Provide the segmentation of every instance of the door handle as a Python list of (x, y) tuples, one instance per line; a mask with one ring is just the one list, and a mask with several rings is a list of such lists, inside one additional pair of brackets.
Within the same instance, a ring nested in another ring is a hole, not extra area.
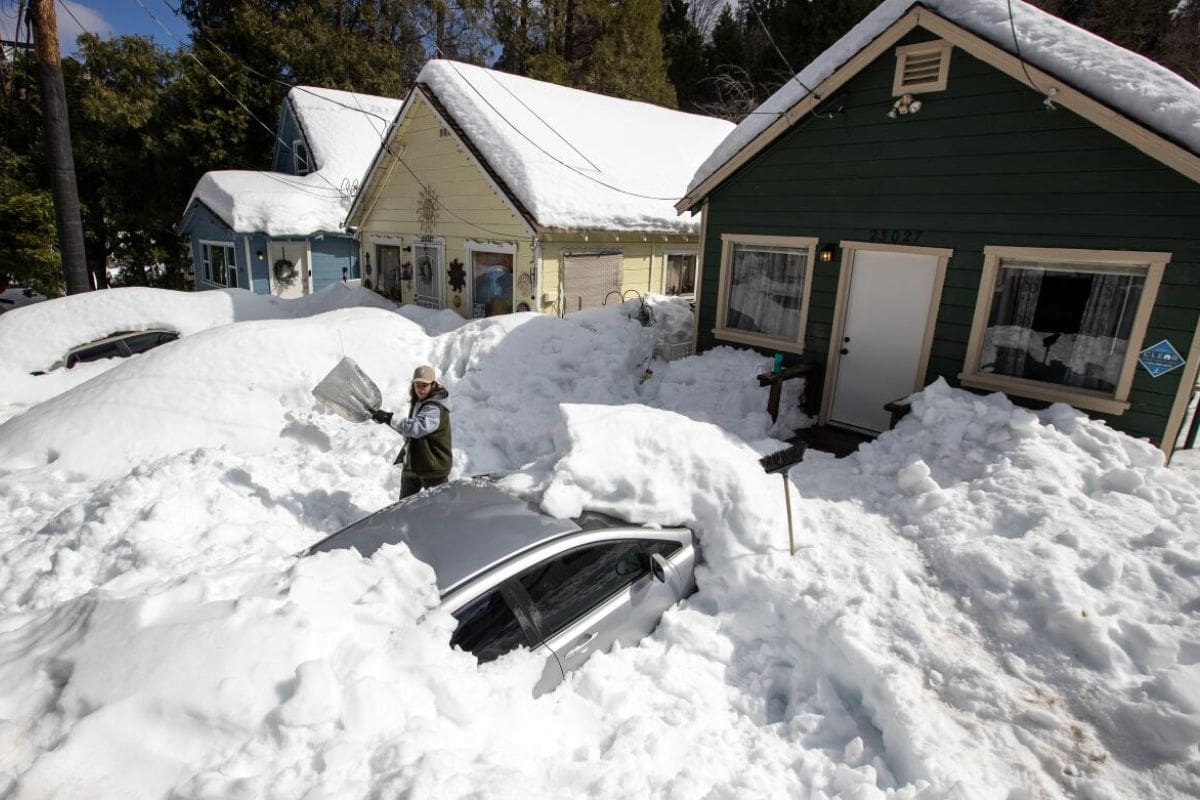
[(563, 655), (568, 658), (578, 654), (588, 646), (597, 635), (595, 630), (584, 635), (571, 646)]
[(846, 348), (841, 348), (840, 353), (840, 354), (844, 355), (848, 354), (849, 350)]

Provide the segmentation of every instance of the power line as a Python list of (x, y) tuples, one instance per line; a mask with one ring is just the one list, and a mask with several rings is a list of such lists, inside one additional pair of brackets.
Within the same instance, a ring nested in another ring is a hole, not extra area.
[(1031, 88), (1045, 96), (1044, 104), (1048, 110), (1054, 110), (1055, 106), (1053, 100), (1053, 89), (1046, 91), (1037, 86), (1029, 72), (1026, 62), (1021, 53), (1015, 23), (1013, 5), (1012, 0), (1008, 0), (1007, 2), (1010, 27), (1014, 43), (1015, 53), (1027, 80)]
[[(800, 80), (799, 75), (791, 66), (788, 60), (776, 43), (761, 16), (754, 0), (750, 0), (748, 3), (768, 40), (792, 76), (792, 79), (804, 89), (806, 93), (812, 95), (819, 104), (824, 99), (815, 90), (809, 87)], [(813, 117), (820, 119), (833, 119), (832, 114), (823, 117), (817, 114), (814, 106), (809, 110)]]

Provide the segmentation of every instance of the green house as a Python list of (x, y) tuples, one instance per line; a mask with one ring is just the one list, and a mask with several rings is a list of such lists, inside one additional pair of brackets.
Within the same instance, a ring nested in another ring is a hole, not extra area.
[(695, 339), (697, 351), (728, 344), (782, 353), (788, 366), (808, 365), (818, 423), (870, 432), (885, 430), (893, 419), (885, 406), (942, 377), (950, 384), (984, 392), (1001, 391), (1031, 407), (1062, 401), (1172, 452), (1195, 439), (1195, 388), (1200, 354), (1200, 90), (1168, 70), (1018, 0), (927, 0), (921, 3), (886, 1), (739, 125), (702, 166), (676, 209), (703, 212)]

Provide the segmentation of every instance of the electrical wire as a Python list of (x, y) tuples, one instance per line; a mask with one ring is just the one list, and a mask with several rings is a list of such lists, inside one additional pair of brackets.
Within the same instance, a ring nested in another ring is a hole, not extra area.
[(1052, 93), (1041, 89), (1034, 81), (1027, 67), (1026, 62), (1021, 53), (1019, 42), (1015, 25), (1014, 12), (1012, 0), (1007, 0), (1008, 13), (1010, 26), (1012, 34), (1016, 56), (1021, 66), (1027, 80), (1031, 88), (1045, 96), (1044, 103), (1049, 110), (1054, 110), (1054, 103)]
[[(812, 95), (819, 104), (823, 99), (821, 95), (800, 80), (799, 73), (795, 71), (773, 38), (758, 10), (754, 0), (749, 0), (748, 4), (771, 45), (784, 64), (792, 78), (806, 93)], [(816, 113), (815, 105), (809, 110), (813, 117), (819, 119), (832, 119), (834, 115), (830, 114), (823, 116)]]

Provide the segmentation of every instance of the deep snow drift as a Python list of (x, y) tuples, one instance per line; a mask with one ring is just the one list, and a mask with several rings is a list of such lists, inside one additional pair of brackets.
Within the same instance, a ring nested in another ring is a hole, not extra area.
[[(0, 425), (0, 791), (12, 797), (494, 797), (1111, 798), (1192, 796), (1200, 793), (1200, 541), (1200, 492), (1193, 473), (1163, 468), (1157, 451), (1060, 405), (1038, 414), (937, 384), (922, 393), (901, 425), (843, 461), (815, 452), (789, 474), (801, 550), (788, 556), (782, 479), (762, 474), (756, 459), (777, 446), (755, 376), (770, 360), (729, 348), (669, 363), (650, 361), (656, 336), (617, 306), (563, 320), (528, 314), (464, 323), (428, 311), (355, 308), (207, 326), (151, 353), (98, 366), (95, 374)], [(705, 546), (698, 591), (639, 646), (596, 657), (549, 696), (530, 696), (542, 660), (521, 651), (482, 667), (447, 645), (453, 621), (438, 610), (430, 571), (397, 546), (366, 560), (346, 551), (297, 560), (290, 554), (390, 501), (399, 483), (390, 463), (400, 440), (382, 426), (351, 424), (315, 405), (310, 388), (344, 354), (355, 357), (396, 408), (414, 366), (428, 360), (444, 375), (453, 403), (456, 473), (514, 471), (506, 481), (556, 516), (592, 507), (641, 522), (692, 525)]]

